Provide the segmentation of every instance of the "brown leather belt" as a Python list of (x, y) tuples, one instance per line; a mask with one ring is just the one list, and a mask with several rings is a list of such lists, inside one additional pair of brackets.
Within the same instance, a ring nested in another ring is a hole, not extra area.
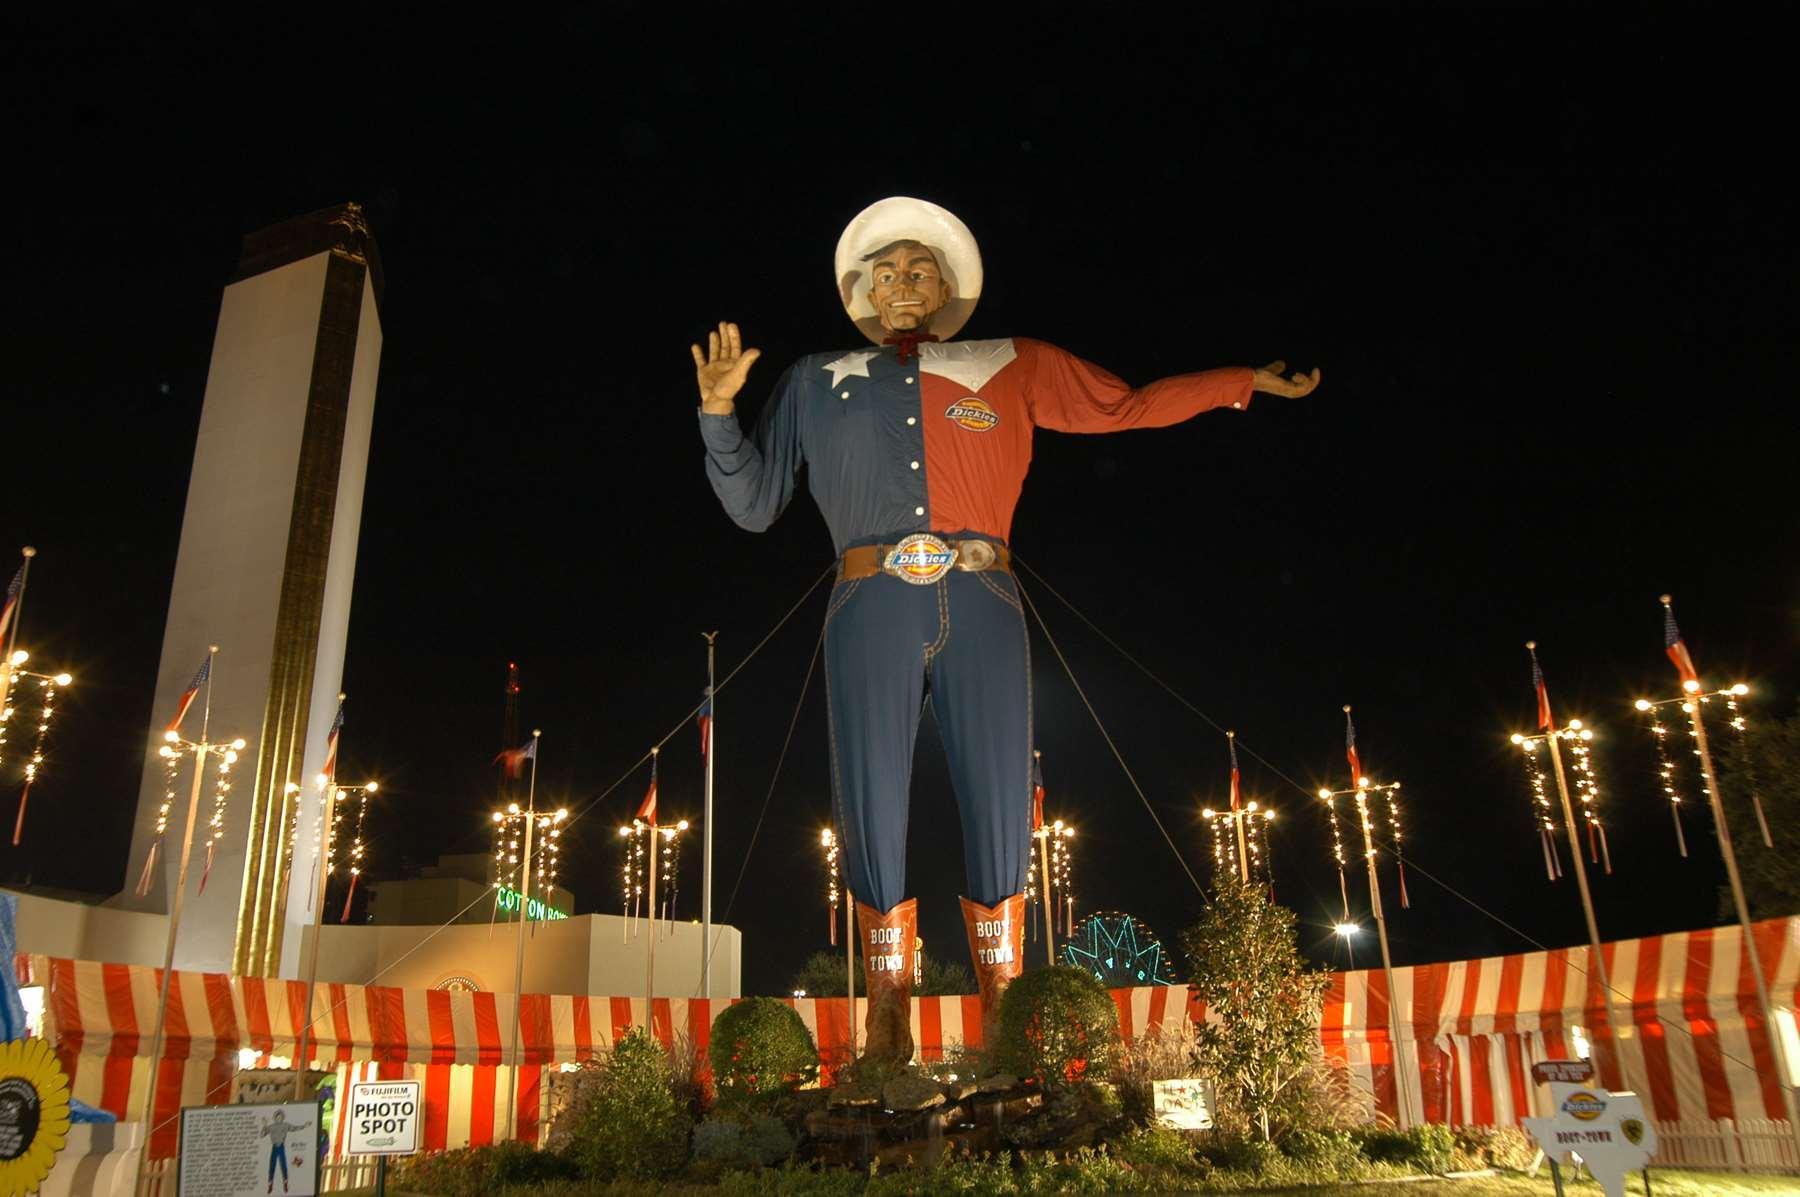
[[(955, 552), (956, 559), (952, 568), (969, 572), (992, 570), (1010, 572), (1010, 552), (1006, 546), (982, 540), (946, 541)], [(884, 566), (895, 545), (869, 545), (847, 549), (838, 563), (837, 581), (848, 581), (866, 578), (887, 571)]]

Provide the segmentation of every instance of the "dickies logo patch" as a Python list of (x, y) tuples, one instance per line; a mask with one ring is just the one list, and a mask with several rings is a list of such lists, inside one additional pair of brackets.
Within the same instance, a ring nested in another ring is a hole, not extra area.
[(971, 396), (960, 400), (950, 406), (945, 413), (946, 417), (965, 429), (980, 432), (989, 431), (1000, 422), (1000, 417), (990, 406), (980, 399)]
[(956, 553), (945, 541), (926, 533), (915, 533), (904, 538), (890, 551), (883, 565), (885, 571), (903, 581), (917, 585), (933, 584), (948, 573), (956, 560)]

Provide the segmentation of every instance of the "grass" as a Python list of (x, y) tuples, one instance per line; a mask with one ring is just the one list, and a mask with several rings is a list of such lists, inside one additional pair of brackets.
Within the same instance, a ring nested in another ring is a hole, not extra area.
[[(1508, 1197), (1541, 1197), (1555, 1193), (1547, 1163), (1535, 1179), (1514, 1173), (1463, 1179), (1317, 1186), (1263, 1192), (1305, 1194), (1309, 1197)], [(1765, 1197), (1776, 1194), (1800, 1194), (1800, 1176), (1786, 1176), (1658, 1169), (1651, 1166), (1651, 1191), (1655, 1197)], [(1575, 1183), (1564, 1173), (1565, 1191), (1572, 1197), (1593, 1197), (1604, 1192), (1600, 1185), (1585, 1174)], [(1644, 1193), (1642, 1174), (1634, 1173), (1627, 1177), (1626, 1192), (1634, 1195)]]
[[(1307, 1197), (1545, 1197), (1555, 1191), (1546, 1165), (1535, 1180), (1515, 1173), (1463, 1179), (1308, 1186), (1276, 1190), (1256, 1190), (1261, 1194), (1303, 1194)], [(1800, 1194), (1800, 1177), (1653, 1169), (1651, 1179), (1653, 1197), (1766, 1197), (1777, 1194)], [(1579, 1182), (1570, 1182), (1565, 1175), (1565, 1189), (1571, 1197), (1597, 1197), (1604, 1190), (1585, 1174)], [(1634, 1195), (1644, 1193), (1642, 1174), (1633, 1174), (1627, 1179), (1626, 1192)], [(677, 1185), (672, 1190), (699, 1195), (713, 1190), (703, 1186)], [(372, 1187), (347, 1191), (342, 1197), (373, 1197)], [(424, 1197), (389, 1188), (390, 1197)]]

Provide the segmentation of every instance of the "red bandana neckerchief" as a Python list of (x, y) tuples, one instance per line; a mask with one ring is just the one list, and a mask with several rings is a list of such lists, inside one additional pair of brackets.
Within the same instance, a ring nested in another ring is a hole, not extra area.
[(924, 342), (938, 342), (939, 338), (935, 335), (925, 332), (918, 333), (904, 332), (888, 336), (882, 343), (897, 346), (897, 362), (904, 363), (910, 358), (917, 357), (917, 345)]

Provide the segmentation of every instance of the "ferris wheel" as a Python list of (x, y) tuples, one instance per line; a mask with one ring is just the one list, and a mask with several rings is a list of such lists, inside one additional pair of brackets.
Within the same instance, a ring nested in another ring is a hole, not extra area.
[(1175, 978), (1167, 950), (1149, 927), (1129, 914), (1109, 911), (1095, 913), (1078, 924), (1072, 937), (1063, 947), (1063, 963), (1087, 970), (1109, 988), (1174, 984)]

